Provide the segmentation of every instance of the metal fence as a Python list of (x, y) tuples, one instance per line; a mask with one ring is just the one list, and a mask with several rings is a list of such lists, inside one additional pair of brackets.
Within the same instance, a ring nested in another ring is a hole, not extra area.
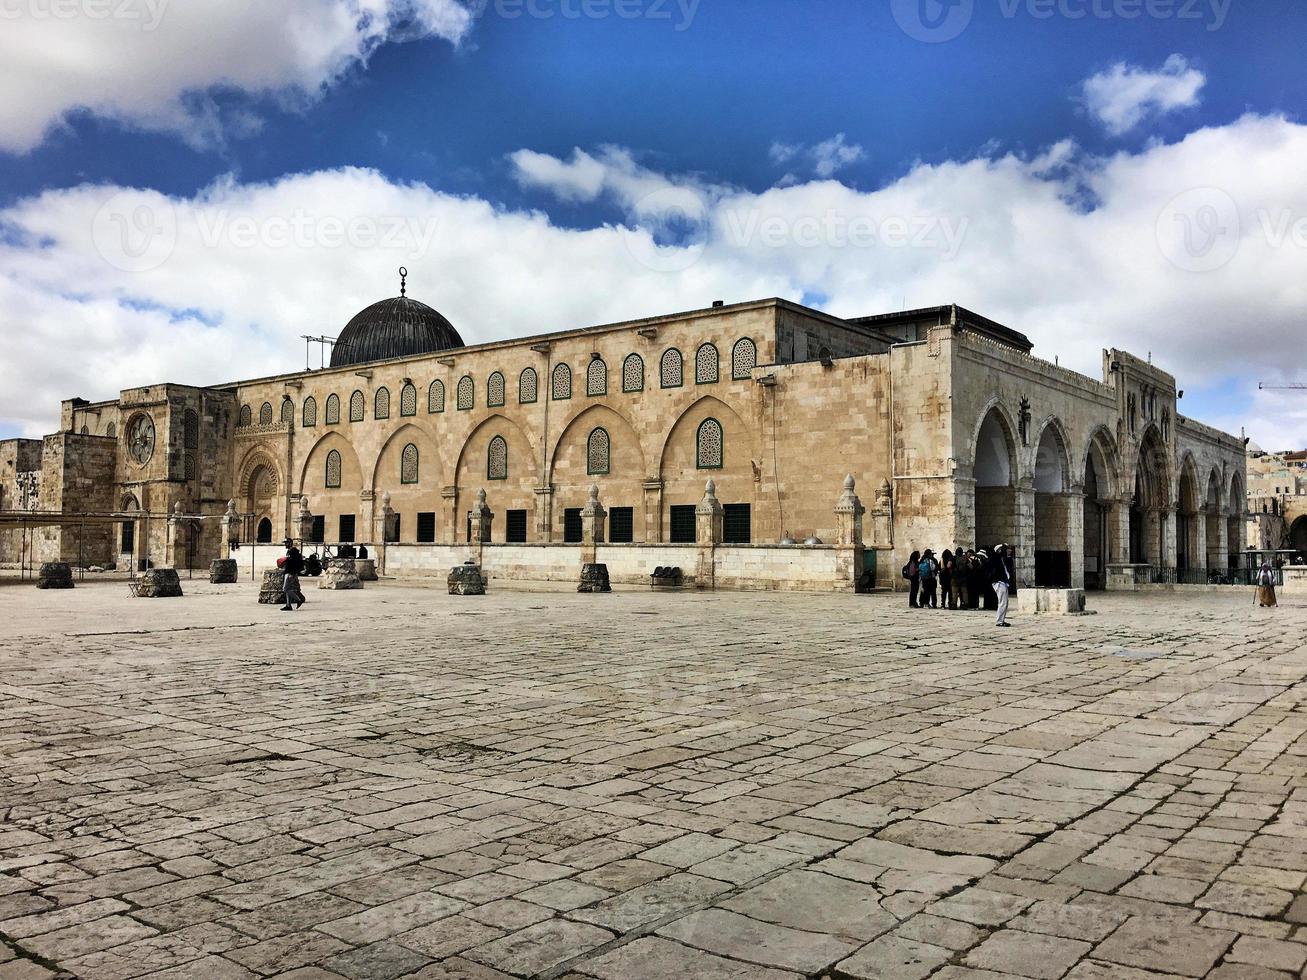
[[(1245, 567), (1226, 569), (1190, 569), (1156, 565), (1150, 567), (1148, 581), (1152, 584), (1216, 585), (1251, 586), (1255, 584), (1260, 570)], [(1279, 568), (1273, 568), (1274, 583), (1277, 587), (1283, 585), (1283, 571)]]

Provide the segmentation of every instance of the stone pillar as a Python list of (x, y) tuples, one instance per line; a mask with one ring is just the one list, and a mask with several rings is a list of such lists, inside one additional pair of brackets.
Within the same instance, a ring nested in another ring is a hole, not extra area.
[(893, 491), (890, 483), (888, 479), (882, 481), (876, 491), (870, 514), (870, 547), (875, 550), (877, 586), (897, 589), (902, 580), (890, 570), (897, 564), (893, 559), (894, 537)]
[(360, 537), (359, 543), (376, 544), (376, 523), (378, 515), (376, 506), (377, 500), (376, 494), (369, 490), (362, 490), (360, 494), (360, 521), (362, 532), (367, 537), (361, 537), (356, 531), (356, 537)]
[(1209, 566), (1208, 561), (1206, 534), (1207, 519), (1205, 513), (1199, 511), (1190, 518), (1190, 564), (1193, 569), (1199, 571), (1207, 570)]
[(855, 478), (850, 474), (844, 480), (842, 491), (835, 507), (837, 533), (836, 544), (836, 577), (835, 588), (840, 591), (854, 591), (863, 572), (864, 561), (863, 516), (865, 509), (855, 492)]
[(1081, 489), (1075, 488), (1063, 495), (1066, 525), (1066, 546), (1070, 556), (1070, 589), (1084, 590), (1085, 543), (1084, 539), (1085, 529), (1084, 525), (1085, 495)]
[(307, 496), (299, 496), (298, 511), (296, 526), (296, 536), (301, 546), (310, 541), (313, 535), (314, 516), (309, 509)]
[(536, 498), (536, 524), (535, 529), (537, 542), (548, 543), (553, 540), (552, 508), (553, 500), (553, 485), (534, 487)]
[(1107, 502), (1105, 517), (1107, 525), (1107, 539), (1108, 553), (1106, 563), (1124, 564), (1130, 561), (1129, 529), (1130, 499), (1115, 499)]
[(479, 567), (482, 563), (482, 555), (483, 545), (490, 540), (493, 515), (486, 502), (486, 494), (484, 489), (479, 489), (471, 513), (471, 539), (470, 546), (472, 558)]
[(1159, 564), (1167, 568), (1175, 568), (1177, 563), (1176, 529), (1177, 525), (1176, 514), (1174, 510), (1163, 510), (1159, 516), (1159, 526), (1161, 553)]
[(1035, 492), (1032, 485), (1015, 487), (1013, 494), (1015, 540), (1006, 542), (1013, 553), (1018, 588), (1034, 587), (1035, 582)]
[(167, 521), (165, 556), (164, 566), (173, 568), (177, 567), (179, 540), (183, 531), (183, 504), (179, 501), (174, 504), (174, 508)]
[(1227, 554), (1240, 555), (1246, 550), (1247, 520), (1244, 501), (1238, 501), (1233, 504), (1230, 524), (1234, 529), (1234, 534), (1232, 538), (1227, 527)]
[(643, 482), (644, 530), (644, 542), (649, 543), (661, 543), (663, 539), (662, 518), (662, 496), (663, 484), (661, 480), (651, 479)]
[(391, 504), (391, 496), (388, 491), (382, 494), (380, 513), (381, 535), (374, 566), (379, 574), (385, 574), (386, 566), (386, 559), (388, 544), (397, 538), (398, 524), (398, 517)]
[(460, 543), (463, 533), (464, 525), (459, 512), (458, 491), (457, 486), (445, 486), (440, 493), (445, 503), (446, 511), (448, 515), (448, 530), (445, 536), (441, 539), (444, 543), (454, 545)]
[(226, 550), (226, 556), (231, 557), (231, 544), (238, 539), (240, 530), (240, 521), (236, 512), (236, 505), (234, 500), (229, 500), (226, 511), (221, 520), (221, 531), (223, 546)]
[(715, 573), (714, 566), (716, 546), (721, 543), (723, 535), (723, 509), (715, 494), (715, 482), (710, 479), (706, 485), (704, 497), (696, 508), (696, 541), (697, 549), (696, 588), (711, 589), (715, 587)]
[(591, 485), (587, 502), (581, 511), (582, 531), (582, 565), (597, 563), (596, 547), (605, 541), (606, 511), (598, 499), (599, 490), (597, 485)]
[(1219, 515), (1216, 522), (1217, 530), (1217, 535), (1215, 559), (1217, 568), (1224, 572), (1228, 569), (1230, 553), (1228, 530), (1228, 522), (1223, 515)]

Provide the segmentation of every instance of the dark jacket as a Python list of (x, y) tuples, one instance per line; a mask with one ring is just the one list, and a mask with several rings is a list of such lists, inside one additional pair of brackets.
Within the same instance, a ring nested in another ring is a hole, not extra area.
[(298, 548), (293, 547), (288, 550), (283, 566), (285, 573), (289, 575), (299, 576), (303, 573), (304, 567), (304, 559), (302, 554)]
[(995, 554), (990, 560), (987, 572), (990, 585), (1005, 581), (1011, 589), (1015, 584), (1014, 567), (1011, 556)]

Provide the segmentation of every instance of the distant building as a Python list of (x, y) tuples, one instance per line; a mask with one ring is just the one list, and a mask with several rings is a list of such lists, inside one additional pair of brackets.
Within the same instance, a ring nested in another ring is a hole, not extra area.
[(1268, 453), (1254, 443), (1248, 445), (1248, 546), (1266, 550), (1293, 549), (1307, 554), (1307, 451)]

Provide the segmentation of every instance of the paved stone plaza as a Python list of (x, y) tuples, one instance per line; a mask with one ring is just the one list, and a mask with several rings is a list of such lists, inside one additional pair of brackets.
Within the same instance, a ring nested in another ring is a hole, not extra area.
[(60, 594), (14, 585), (0, 591), (0, 976), (287, 978), (792, 978), (802, 976), (984, 978), (1307, 977), (1307, 709), (1307, 604), (1259, 611), (1248, 594), (1096, 597), (1090, 618), (1017, 618), (1013, 630), (996, 630), (985, 613), (913, 612), (891, 596), (506, 592), (459, 600), (434, 590), (382, 585), (358, 593), (309, 591), (310, 606), (294, 615), (255, 605), (255, 586), (188, 583), (184, 600), (132, 601), (122, 583), (102, 581)]

